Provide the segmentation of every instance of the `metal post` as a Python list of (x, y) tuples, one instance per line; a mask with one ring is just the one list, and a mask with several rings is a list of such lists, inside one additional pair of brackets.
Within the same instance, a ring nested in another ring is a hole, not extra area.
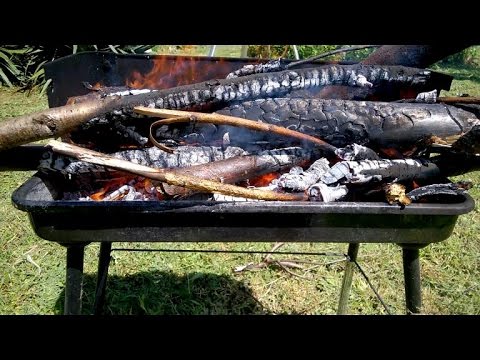
[(421, 298), (421, 279), (419, 257), (419, 249), (414, 247), (403, 247), (403, 264), (404, 270), (405, 290), (405, 294), (407, 314), (417, 314), (421, 312), (422, 301)]
[(107, 281), (109, 267), (111, 255), (112, 242), (102, 242), (100, 246), (99, 258), (97, 276), (97, 282), (95, 295), (94, 310), (94, 315), (101, 315), (105, 301), (105, 293)]
[(81, 312), (82, 284), (83, 280), (83, 274), (84, 252), (85, 245), (67, 245), (66, 278), (65, 294), (64, 315), (79, 315)]
[(213, 56), (216, 50), (216, 46), (218, 45), (211, 45), (209, 51), (208, 56), (211, 57)]
[(297, 47), (296, 45), (292, 45), (293, 50), (294, 52), (294, 56), (296, 60), (299, 60), (300, 59)]
[(245, 58), (247, 57), (248, 53), (248, 45), (242, 45), (241, 48), (241, 53), (240, 57)]
[(341, 315), (347, 313), (348, 300), (352, 282), (354, 266), (354, 261), (356, 261), (360, 243), (350, 243), (348, 249), (348, 254), (347, 252), (349, 258), (346, 263), (345, 269), (340, 296), (337, 314)]

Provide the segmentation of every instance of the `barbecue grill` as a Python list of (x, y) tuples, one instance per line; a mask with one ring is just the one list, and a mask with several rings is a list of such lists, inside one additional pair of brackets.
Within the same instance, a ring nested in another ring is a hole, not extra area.
[[(417, 313), (421, 311), (421, 296), (419, 250), (428, 244), (445, 240), (451, 235), (458, 217), (472, 210), (475, 204), (472, 198), (466, 194), (461, 202), (444, 204), (434, 203), (413, 204), (403, 207), (374, 202), (348, 202), (326, 203), (302, 202), (220, 202), (187, 200), (118, 202), (68, 201), (61, 199), (62, 183), (38, 172), (12, 194), (12, 201), (18, 209), (28, 212), (32, 227), (40, 238), (59, 243), (67, 248), (67, 266), (65, 300), (65, 314), (80, 314), (84, 247), (93, 242), (101, 242), (94, 313), (100, 313), (104, 300), (112, 242), (265, 242), (273, 240), (287, 242), (336, 242), (349, 243), (348, 258), (340, 300), (339, 313), (344, 313), (351, 283), (352, 269), (360, 242), (396, 243), (403, 248), (406, 306), (408, 312)], [(253, 59), (225, 59), (205, 57), (148, 56), (83, 53), (52, 62), (45, 67), (47, 77), (52, 78), (52, 86), (48, 94), (50, 107), (64, 105), (69, 97), (81, 95), (89, 92), (82, 83), (101, 83), (107, 86), (123, 86), (127, 77), (134, 71), (146, 73), (152, 69), (154, 59), (173, 65), (180, 58), (187, 63), (195, 76), (189, 80), (191, 83), (224, 76), (231, 71), (257, 60)], [(221, 65), (209, 67), (218, 71), (199, 71), (207, 63)]]

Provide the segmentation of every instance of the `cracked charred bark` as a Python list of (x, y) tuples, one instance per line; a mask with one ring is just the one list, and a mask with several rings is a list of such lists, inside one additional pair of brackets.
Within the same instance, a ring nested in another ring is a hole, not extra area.
[[(380, 147), (400, 147), (409, 146), (426, 137), (433, 135), (442, 138), (452, 137), (461, 135), (472, 129), (480, 121), (471, 113), (449, 105), (439, 104), (390, 103), (358, 101), (276, 98), (274, 99), (262, 99), (236, 104), (218, 111), (222, 114), (251, 119), (282, 126), (315, 136), (319, 136), (327, 142), (338, 147), (342, 147), (352, 143)], [(237, 139), (236, 143), (240, 145), (242, 141), (270, 141), (274, 144), (277, 140), (284, 143), (286, 139), (248, 132), (242, 129), (224, 126), (218, 128), (217, 137), (228, 131), (231, 139)]]

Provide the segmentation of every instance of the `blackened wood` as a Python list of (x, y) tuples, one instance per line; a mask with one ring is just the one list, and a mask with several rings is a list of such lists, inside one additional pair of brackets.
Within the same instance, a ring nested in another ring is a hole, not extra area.
[(42, 111), (9, 119), (0, 123), (0, 150), (43, 139), (59, 137), (72, 131), (89, 120), (100, 122), (110, 117), (121, 119), (132, 115), (134, 106), (143, 106), (160, 108), (181, 109), (210, 106), (214, 107), (224, 105), (232, 101), (237, 101), (283, 95), (295, 90), (310, 89), (333, 84), (356, 86), (367, 83), (377, 87), (388, 86), (397, 86), (418, 88), (431, 87), (433, 82), (438, 81), (438, 74), (426, 70), (394, 66), (358, 65), (332, 65), (319, 67), (251, 75), (234, 79), (215, 80), (158, 91), (154, 91), (144, 94), (123, 96), (119, 95), (105, 97), (99, 100), (92, 100)]
[[(167, 153), (155, 147), (142, 149), (121, 151), (110, 155), (115, 158), (133, 162), (138, 164), (155, 168), (174, 168), (204, 164), (213, 161), (217, 161), (227, 159), (235, 156), (248, 155), (243, 149), (236, 147), (228, 147), (225, 149), (219, 147), (207, 146), (182, 146), (175, 149), (175, 154)], [(106, 172), (110, 172), (106, 168), (70, 158), (60, 154), (49, 152), (49, 156), (42, 160), (40, 167), (41, 170), (47, 172), (51, 171), (64, 173), (68, 178), (71, 175), (92, 174), (93, 178), (97, 177), (99, 173)]]
[(424, 68), (450, 55), (457, 53), (470, 46), (471, 45), (463, 43), (449, 44), (445, 44), (432, 45), (384, 45), (376, 50), (361, 63), (366, 64), (399, 65)]
[[(365, 145), (388, 147), (400, 147), (412, 145), (424, 137), (434, 135), (442, 138), (464, 134), (480, 121), (474, 114), (456, 107), (440, 104), (394, 103), (337, 100), (276, 98), (274, 99), (261, 99), (235, 104), (218, 111), (222, 114), (245, 118), (282, 126), (314, 136), (318, 136), (334, 146), (341, 147), (354, 143)], [(219, 128), (219, 137), (223, 133), (228, 131), (231, 139), (278, 141), (278, 138), (257, 134), (252, 135), (243, 130), (230, 127)]]

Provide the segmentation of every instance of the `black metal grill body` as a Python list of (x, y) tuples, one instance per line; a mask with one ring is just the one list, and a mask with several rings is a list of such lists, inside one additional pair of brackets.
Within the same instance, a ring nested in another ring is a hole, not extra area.
[(338, 242), (349, 243), (378, 242), (424, 244), (441, 241), (449, 237), (455, 225), (458, 215), (471, 211), (475, 207), (472, 198), (467, 196), (463, 202), (451, 204), (413, 204), (403, 208), (385, 203), (362, 203), (344, 202), (326, 203), (304, 202), (252, 202), (164, 201), (95, 202), (91, 201), (69, 201), (55, 200), (55, 189), (61, 188), (48, 179), (34, 176), (13, 193), (12, 199), (16, 207), (29, 213), (32, 225), (38, 235), (44, 239), (61, 243), (80, 243), (90, 239), (97, 242), (138, 241), (220, 242), (267, 241), (271, 240), (291, 242)]

